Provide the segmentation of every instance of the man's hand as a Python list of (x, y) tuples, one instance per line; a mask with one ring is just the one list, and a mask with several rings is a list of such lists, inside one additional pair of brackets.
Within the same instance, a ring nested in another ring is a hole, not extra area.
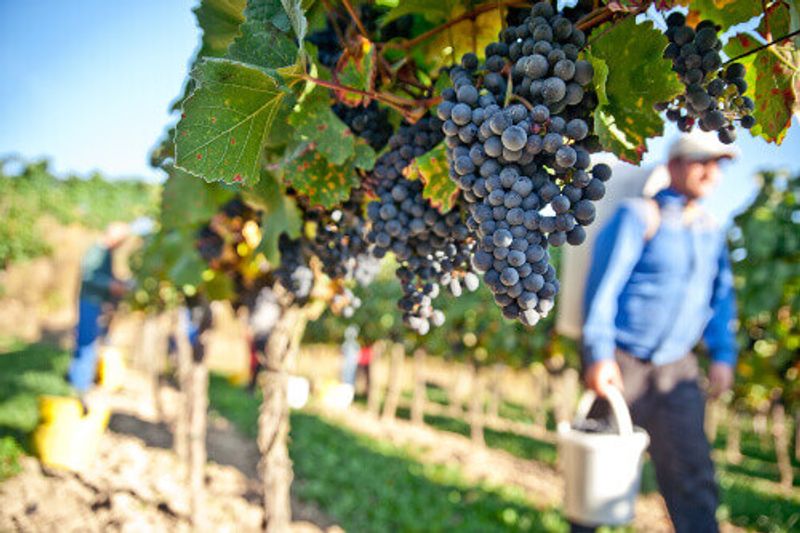
[(128, 291), (128, 284), (122, 281), (115, 280), (111, 282), (109, 289), (112, 296), (119, 298), (125, 295)]
[(586, 383), (587, 387), (595, 392), (601, 397), (605, 398), (608, 387), (614, 386), (621, 391), (623, 390), (623, 385), (621, 373), (619, 366), (615, 360), (602, 360), (591, 365), (586, 372)]
[(713, 398), (717, 398), (732, 387), (734, 379), (734, 372), (732, 367), (725, 363), (716, 362), (711, 364), (708, 375), (709, 381), (709, 389), (708, 394)]

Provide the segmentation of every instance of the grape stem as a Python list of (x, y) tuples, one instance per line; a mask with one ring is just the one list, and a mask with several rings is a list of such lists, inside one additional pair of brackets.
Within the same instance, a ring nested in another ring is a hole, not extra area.
[(418, 116), (413, 111), (421, 106), (427, 108), (440, 102), (442, 98), (410, 99), (401, 97), (386, 93), (364, 90), (344, 85), (339, 83), (321, 79), (305, 74), (300, 77), (305, 80), (321, 86), (336, 90), (364, 96), (382, 102), (402, 114), (404, 118), (411, 119)]
[(350, 0), (342, 0), (345, 7), (358, 29), (361, 34), (365, 39), (369, 39), (368, 34), (362, 22), (352, 6)]
[[(783, 36), (745, 52), (726, 61), (723, 65), (726, 65), (751, 55), (768, 48), (774, 45), (779, 44), (783, 41), (800, 34), (800, 28)], [(797, 70), (797, 67), (792, 65), (792, 70)]]
[(512, 6), (529, 7), (530, 3), (517, 0), (508, 0), (489, 4), (484, 4), (462, 14), (410, 40), (384, 44), (382, 49), (400, 49), (407, 50), (443, 31), (465, 20), (473, 19), (482, 14), (503, 7)]
[(511, 100), (516, 100), (518, 101), (526, 107), (529, 111), (533, 111), (534, 106), (526, 99), (523, 97), (519, 95), (515, 94), (511, 94), (510, 99)]

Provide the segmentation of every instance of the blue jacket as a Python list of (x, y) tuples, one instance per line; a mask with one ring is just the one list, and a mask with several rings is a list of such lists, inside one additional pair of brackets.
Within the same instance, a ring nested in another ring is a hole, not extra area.
[(99, 305), (113, 300), (110, 290), (111, 284), (115, 279), (112, 270), (112, 260), (111, 251), (102, 244), (97, 243), (91, 246), (83, 257), (81, 264), (81, 281), (80, 298)]
[(691, 351), (702, 337), (714, 361), (735, 365), (737, 354), (735, 339), (735, 297), (725, 235), (709, 216), (702, 214), (685, 226), (681, 217), (687, 199), (671, 189), (664, 189), (654, 197), (660, 207), (660, 225), (651, 239), (646, 238), (647, 222), (645, 201), (638, 199), (625, 201), (597, 237), (585, 293), (583, 339), (586, 364), (614, 357), (615, 348), (619, 348), (639, 358), (660, 365), (676, 361)]

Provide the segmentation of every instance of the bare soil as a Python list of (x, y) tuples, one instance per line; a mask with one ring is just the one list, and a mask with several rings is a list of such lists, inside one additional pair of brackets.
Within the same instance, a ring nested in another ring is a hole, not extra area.
[[(0, 531), (63, 532), (122, 531), (126, 532), (191, 531), (188, 515), (188, 497), (182, 477), (183, 468), (171, 449), (172, 437), (167, 425), (157, 420), (147, 384), (133, 375), (123, 391), (103, 396), (111, 406), (113, 414), (108, 430), (102, 438), (96, 460), (84, 471), (70, 472), (41, 465), (37, 459), (27, 457), (22, 460), (23, 472), (0, 485)], [(224, 420), (215, 419), (210, 422), (208, 438), (209, 463), (206, 469), (206, 522), (199, 527), (198, 531), (260, 531), (262, 519), (260, 488), (255, 475), (259, 454), (255, 442), (243, 436)], [(301, 533), (342, 531), (329, 517), (312, 505), (293, 500), (293, 518), (292, 531)], [(161, 388), (162, 399), (167, 406), (174, 389)]]

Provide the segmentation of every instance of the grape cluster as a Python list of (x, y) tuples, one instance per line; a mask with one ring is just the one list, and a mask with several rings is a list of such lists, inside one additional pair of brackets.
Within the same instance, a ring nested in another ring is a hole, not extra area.
[(236, 196), (220, 207), (219, 212), (206, 224), (199, 228), (195, 236), (195, 247), (202, 259), (219, 271), (233, 272), (237, 269), (240, 258), (234, 250), (237, 244), (246, 241), (242, 233), (245, 223), (258, 220), (260, 214), (244, 202), (241, 197)]
[(313, 272), (308, 265), (308, 260), (303, 238), (293, 239), (283, 232), (279, 237), (278, 246), (281, 257), (280, 265), (274, 271), (275, 278), (287, 292), (291, 294), (295, 302), (301, 305), (309, 298), (313, 286), (314, 276)]
[(737, 137), (733, 121), (738, 120), (741, 126), (749, 130), (755, 123), (755, 118), (750, 114), (755, 108), (753, 100), (746, 96), (747, 84), (745, 80), (746, 69), (741, 63), (733, 63), (724, 68), (720, 54), (722, 44), (716, 35), (720, 28), (708, 20), (701, 21), (694, 29), (686, 25), (686, 18), (681, 12), (672, 12), (667, 19), (668, 28), (666, 34), (670, 42), (664, 52), (664, 57), (672, 60), (674, 69), (687, 89), (675, 101), (662, 103), (657, 106), (658, 111), (666, 110), (666, 115), (669, 120), (677, 123), (679, 130), (686, 132), (691, 131), (695, 124), (703, 131), (717, 131), (719, 140), (727, 144), (733, 143)]
[(380, 108), (374, 100), (365, 106), (350, 107), (342, 103), (337, 103), (331, 108), (334, 112), (352, 131), (356, 136), (365, 140), (374, 150), (379, 151), (385, 146), (393, 132), (393, 128), (388, 118), (388, 109)]
[(389, 140), (389, 150), (378, 159), (372, 174), (373, 187), (378, 199), (368, 204), (368, 215), (373, 224), (367, 239), (374, 244), (374, 256), (381, 257), (391, 250), (400, 264), (397, 272), (404, 294), (398, 304), (403, 313), (406, 325), (420, 334), (426, 334), (432, 325), (439, 326), (444, 322), (444, 314), (431, 305), (440, 292), (440, 285), (447, 286), (455, 296), (460, 295), (464, 287), (474, 291), (480, 282), (468, 263), (474, 242), (463, 220), (464, 215), (459, 207), (442, 215), (422, 197), (422, 183), (418, 180), (408, 180), (402, 173), (412, 160), (428, 152), (442, 140), (441, 121), (434, 117), (426, 116), (413, 125), (403, 125)]
[(209, 225), (205, 225), (198, 230), (196, 237), (195, 246), (203, 260), (208, 263), (218, 260), (223, 254), (225, 241), (221, 236), (211, 229)]
[[(477, 246), (472, 261), (473, 268), (484, 273), (484, 279), (507, 318), (532, 326), (551, 311), (559, 287), (555, 270), (549, 262), (548, 246), (583, 243), (586, 236), (583, 227), (595, 219), (594, 201), (601, 199), (612, 170), (605, 164), (591, 166), (590, 153), (598, 150), (597, 139), (589, 134), (593, 128), (591, 113), (598, 102), (590, 86), (594, 73), (591, 64), (578, 58), (579, 48), (585, 44), (585, 35), (568, 18), (557, 13), (549, 2), (538, 2), (519, 26), (510, 26), (500, 34), (500, 41), (487, 46), (485, 66), (481, 67), (474, 53), (463, 56), (461, 66), (450, 70), (451, 87), (442, 92), (443, 101), (437, 109), (448, 150), (451, 177), (458, 184), (469, 207), (468, 229), (477, 236)], [(509, 90), (520, 103), (505, 102)], [(542, 210), (549, 206), (553, 214)]]
[(322, 271), (330, 278), (336, 280), (349, 280), (354, 279), (362, 285), (369, 285), (377, 273), (379, 261), (370, 253), (370, 245), (367, 239), (367, 224), (363, 214), (362, 205), (364, 194), (360, 189), (354, 189), (350, 198), (339, 208), (328, 210), (304, 208), (303, 213), (304, 220), (314, 222), (316, 226), (315, 234), (309, 243), (311, 252), (320, 259)]

